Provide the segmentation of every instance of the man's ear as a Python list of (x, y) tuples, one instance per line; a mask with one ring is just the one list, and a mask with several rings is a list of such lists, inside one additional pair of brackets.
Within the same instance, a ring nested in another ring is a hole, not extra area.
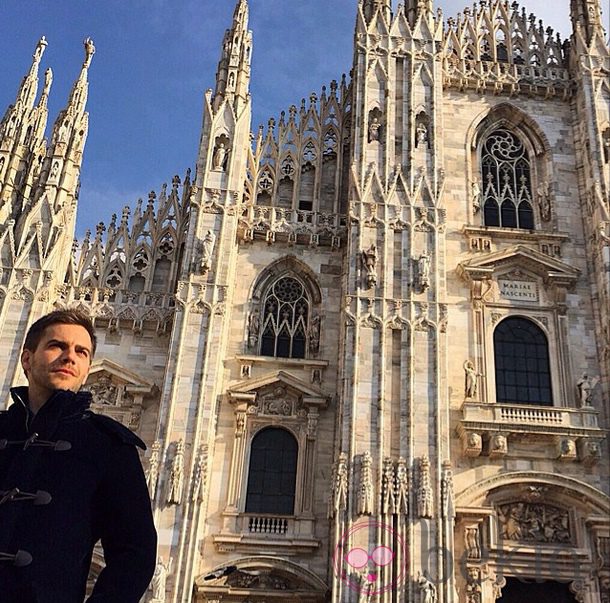
[(22, 353), (21, 354), (21, 363), (23, 370), (26, 375), (31, 367), (31, 357), (32, 353), (31, 351), (27, 349), (23, 349)]

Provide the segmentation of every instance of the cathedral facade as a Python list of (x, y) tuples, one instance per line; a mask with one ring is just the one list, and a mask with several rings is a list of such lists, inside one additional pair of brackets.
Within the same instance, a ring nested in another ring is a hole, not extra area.
[[(196, 167), (73, 243), (80, 171), (87, 132), (87, 83), (94, 42), (85, 40), (85, 60), (67, 104), (45, 138), (51, 70), (38, 94), (44, 39), (36, 46), (31, 69), (0, 124), (0, 379), (5, 402), (10, 387), (24, 381), (17, 359), (29, 324), (55, 307), (79, 307), (93, 316), (100, 343), (86, 386), (94, 395), (95, 408), (135, 430), (149, 445), (143, 459), (159, 534), (159, 561), (146, 601), (180, 603), (480, 603), (538, 601), (601, 603), (610, 602), (610, 516), (608, 447), (610, 367), (610, 60), (598, 0), (570, 0), (572, 35), (565, 41), (514, 2), (484, 0), (448, 19), (427, 0), (410, 0), (393, 9), (390, 0), (361, 0), (355, 7), (356, 28), (351, 76), (337, 79), (251, 135), (250, 65), (252, 49), (248, 0), (238, 0), (221, 52), (214, 90), (207, 91)], [(92, 581), (103, 565), (102, 552), (94, 554)]]

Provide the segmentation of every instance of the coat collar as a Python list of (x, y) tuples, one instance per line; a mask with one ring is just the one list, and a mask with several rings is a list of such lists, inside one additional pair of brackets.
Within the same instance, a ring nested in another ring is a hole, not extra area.
[(81, 416), (90, 406), (92, 399), (90, 392), (80, 391), (76, 393), (65, 390), (56, 390), (34, 417), (31, 413), (28, 402), (28, 387), (13, 387), (10, 392), (14, 402), (9, 409), (10, 412), (22, 415), (31, 429), (51, 434), (58, 422), (64, 420)]

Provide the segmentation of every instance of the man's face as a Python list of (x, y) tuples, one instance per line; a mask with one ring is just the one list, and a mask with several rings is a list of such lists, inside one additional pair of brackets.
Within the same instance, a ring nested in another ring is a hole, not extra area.
[(50, 326), (45, 330), (35, 351), (24, 349), (21, 358), (22, 366), (28, 380), (28, 384), (30, 400), (38, 399), (42, 404), (51, 396), (54, 391), (59, 389), (77, 392), (85, 380), (89, 372), (91, 361), (92, 342), (89, 334), (85, 328), (79, 325), (65, 324), (56, 324)]

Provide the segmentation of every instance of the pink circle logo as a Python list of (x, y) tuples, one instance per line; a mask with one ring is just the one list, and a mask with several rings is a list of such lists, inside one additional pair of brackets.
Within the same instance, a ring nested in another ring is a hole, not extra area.
[[(373, 520), (357, 522), (350, 530), (346, 532), (336, 546), (333, 558), (333, 564), (335, 573), (351, 590), (369, 595), (377, 595), (395, 589), (403, 582), (406, 571), (408, 557), (404, 539), (389, 525)], [(379, 542), (373, 546), (365, 548), (361, 545), (352, 544), (353, 540), (365, 535), (357, 533), (364, 530), (368, 531), (365, 538), (369, 539), (372, 532)]]

